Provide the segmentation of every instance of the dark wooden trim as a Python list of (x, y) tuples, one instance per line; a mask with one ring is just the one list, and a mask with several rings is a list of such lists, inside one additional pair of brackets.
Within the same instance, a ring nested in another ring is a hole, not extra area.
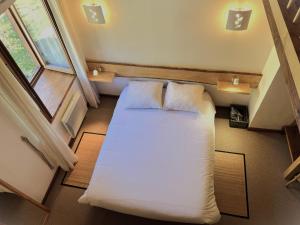
[(52, 122), (52, 117), (50, 113), (37, 94), (26, 78), (23, 73), (14, 60), (0, 39), (0, 51), (1, 57), (4, 61), (6, 65), (25, 90), (28, 93), (38, 106), (43, 114), (50, 123)]
[(37, 82), (41, 76), (45, 69), (43, 69), (45, 68), (41, 66), (37, 72), (33, 79), (30, 83), (33, 88), (34, 88)]
[(71, 138), (68, 144), (69, 147), (72, 148), (76, 140), (76, 138)]
[(288, 62), (283, 43), (280, 36), (273, 13), (271, 7), (269, 0), (263, 0), (263, 3), (268, 21), (270, 26), (271, 31), (277, 52), (281, 67), (280, 68), (281, 73), (283, 73), (285, 77), (285, 81), (288, 87), (288, 91), (289, 93), (292, 106), (298, 128), (300, 131), (300, 100), (292, 73)]
[(34, 205), (38, 207), (44, 211), (46, 212), (50, 212), (50, 209), (47, 207), (43, 205), (37, 201), (33, 199), (29, 196), (22, 192), (17, 189), (0, 178), (0, 182), (1, 186), (2, 186), (7, 189), (11, 191), (21, 197), (28, 201)]
[(60, 169), (60, 167), (59, 167), (57, 168), (56, 169), (56, 170), (52, 179), (44, 196), (42, 202), (42, 204), (45, 204), (49, 195), (50, 192), (55, 183), (56, 179), (58, 176)]
[(284, 131), (282, 130), (270, 129), (262, 128), (248, 127), (249, 132), (250, 131), (261, 132), (265, 132), (278, 133), (283, 135), (284, 133)]
[(49, 208), (42, 204), (37, 201), (29, 196), (22, 192), (17, 189), (0, 178), (0, 185), (7, 189), (11, 191), (15, 194), (27, 201), (31, 204), (34, 205), (39, 208), (45, 212), (45, 215), (42, 221), (42, 225), (46, 225), (46, 223), (49, 217), (51, 210)]
[(257, 76), (262, 77), (262, 74), (245, 72), (230, 71), (214, 70), (200, 69), (196, 68), (178, 67), (167, 66), (155, 65), (136, 64), (131, 63), (113, 62), (109, 61), (105, 61), (101, 60), (101, 61), (93, 59), (88, 59), (87, 57), (86, 61), (92, 63), (99, 63), (117, 65), (129, 66), (138, 67), (152, 68), (161, 69), (182, 70), (183, 70), (195, 72), (217, 73), (221, 73), (234, 74), (246, 75)]

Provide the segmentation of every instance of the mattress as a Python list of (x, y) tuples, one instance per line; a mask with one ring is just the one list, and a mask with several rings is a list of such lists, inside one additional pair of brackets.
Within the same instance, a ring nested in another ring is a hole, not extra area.
[(206, 224), (216, 223), (220, 218), (220, 214), (216, 204), (214, 192), (214, 164), (215, 130), (214, 122), (215, 110), (209, 94), (205, 93), (205, 111), (201, 114), (178, 111), (167, 111), (156, 109), (126, 109), (124, 105), (127, 92), (125, 88), (118, 101), (106, 137), (99, 156), (89, 185), (79, 202), (88, 204), (123, 213), (154, 219), (169, 221)]

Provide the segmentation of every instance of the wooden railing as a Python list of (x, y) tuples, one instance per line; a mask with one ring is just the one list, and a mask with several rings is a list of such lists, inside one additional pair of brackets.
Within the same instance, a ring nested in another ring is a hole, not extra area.
[(292, 41), (299, 60), (300, 62), (300, 0), (277, 0), (281, 10), (284, 19), (288, 30)]
[[(295, 82), (300, 75), (299, 71), (300, 53), (300, 17), (299, 12), (300, 4), (300, 0), (279, 0), (275, 1), (269, 0), (263, 0), (263, 2), (266, 14), (270, 27), (280, 63), (280, 72), (284, 75), (290, 98), (295, 118), (296, 123), (294, 127), (287, 127), (286, 132), (292, 159), (290, 166), (284, 171), (284, 178), (289, 181), (299, 174), (300, 174), (300, 159), (299, 148), (300, 144), (298, 143), (300, 127), (300, 107), (299, 84)], [(294, 47), (296, 55), (293, 52), (293, 46)]]

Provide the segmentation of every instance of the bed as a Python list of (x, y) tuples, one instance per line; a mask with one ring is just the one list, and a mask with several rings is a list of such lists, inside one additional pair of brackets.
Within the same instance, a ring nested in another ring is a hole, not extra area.
[(215, 129), (214, 122), (215, 110), (214, 105), (209, 95), (205, 92), (204, 96), (206, 107), (202, 114), (178, 111), (168, 111), (157, 109), (126, 109), (123, 102), (126, 97), (126, 88), (120, 96), (114, 112), (112, 120), (109, 126), (106, 138), (99, 156), (89, 185), (79, 202), (88, 204), (127, 214), (153, 219), (178, 222), (206, 224), (216, 223), (220, 218), (220, 213), (216, 204), (214, 192), (214, 163)]

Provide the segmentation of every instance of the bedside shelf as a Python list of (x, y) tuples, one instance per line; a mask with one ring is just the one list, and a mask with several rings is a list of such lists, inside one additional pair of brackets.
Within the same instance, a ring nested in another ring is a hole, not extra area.
[(250, 84), (246, 83), (241, 83), (237, 85), (233, 85), (231, 82), (219, 81), (217, 83), (217, 90), (226, 92), (242, 94), (250, 94), (251, 92)]
[(88, 74), (88, 79), (93, 82), (111, 83), (112, 83), (114, 78), (115, 78), (115, 73), (111, 72), (99, 72), (97, 76), (93, 76), (92, 71), (89, 71)]

